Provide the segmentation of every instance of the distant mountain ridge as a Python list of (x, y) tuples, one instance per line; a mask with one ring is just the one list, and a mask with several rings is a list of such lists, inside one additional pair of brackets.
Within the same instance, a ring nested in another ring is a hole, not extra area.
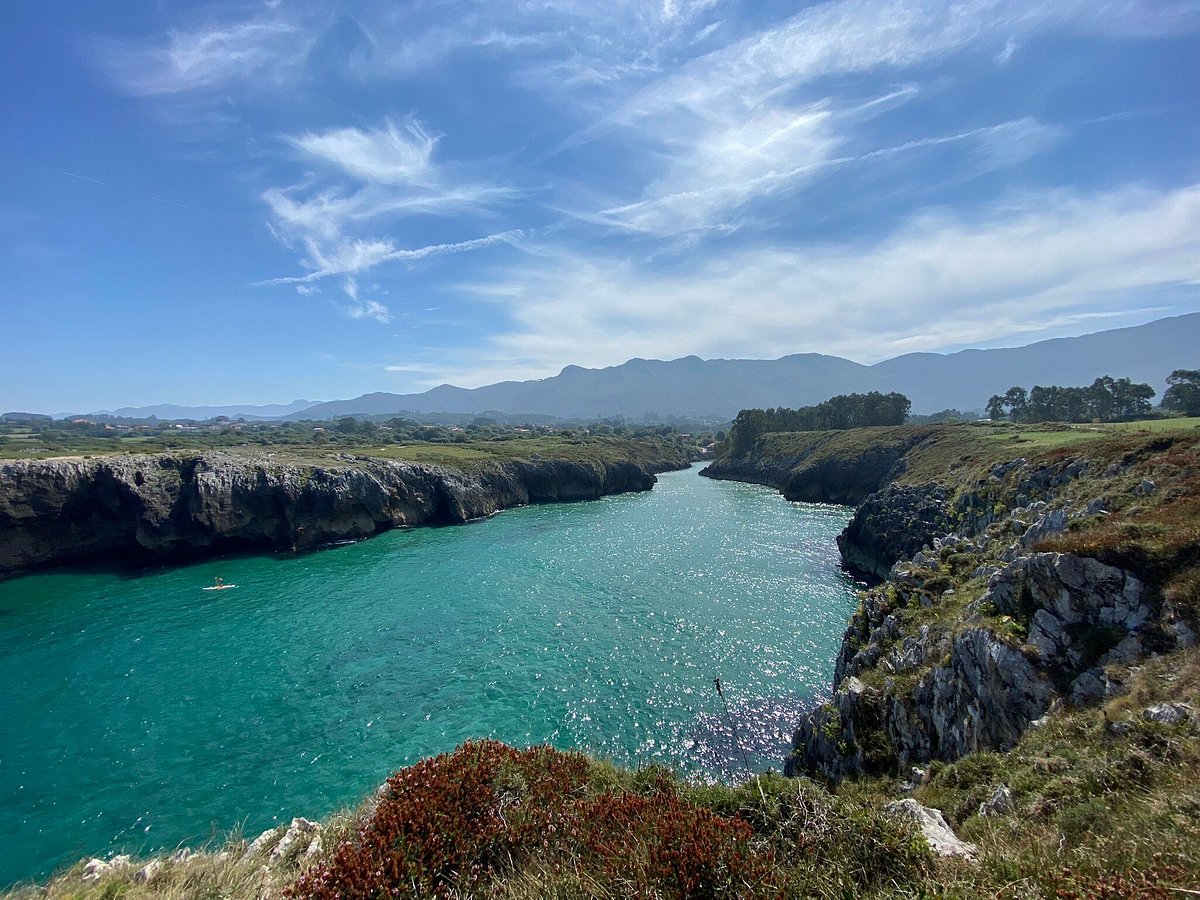
[(508, 381), (468, 390), (445, 384), (419, 394), (369, 393), (354, 399), (319, 403), (285, 417), (289, 419), (328, 419), (340, 416), (412, 413), (506, 413), (578, 418), (682, 416), (713, 416), (731, 418), (742, 408), (797, 407), (815, 404), (838, 394), (869, 391), (899, 391), (912, 399), (914, 414), (930, 413), (944, 409), (982, 410), (991, 395), (1004, 393), (1009, 387), (1042, 385), (1085, 386), (1104, 374), (1150, 384), (1161, 395), (1171, 370), (1200, 368), (1200, 312), (1072, 338), (1051, 339), (1016, 348), (959, 351), (951, 354), (911, 353), (868, 366), (841, 358), (812, 353), (786, 356), (775, 360), (682, 358), (670, 361), (636, 359), (599, 370), (567, 365), (558, 376), (523, 382)]
[(172, 420), (187, 419), (202, 420), (220, 417), (255, 419), (280, 419), (318, 405), (321, 401), (295, 400), (287, 404), (209, 406), (186, 406), (171, 404), (162, 404), (138, 407), (123, 407), (118, 409), (97, 411), (88, 415), (107, 415), (124, 418), (143, 419), (153, 416), (159, 419)]

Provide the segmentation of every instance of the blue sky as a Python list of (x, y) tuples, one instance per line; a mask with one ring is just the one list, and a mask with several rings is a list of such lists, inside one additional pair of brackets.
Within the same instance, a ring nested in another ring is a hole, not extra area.
[(0, 32), (0, 295), (5, 325), (0, 409), (63, 412), (155, 403), (266, 403), (545, 377), (570, 364), (605, 367), (633, 357), (759, 357), (816, 350), (869, 363), (910, 351), (1021, 344), (1200, 311), (1200, 1), (915, 2), (735, 3), (717, 0), (482, 2), (13, 2)]

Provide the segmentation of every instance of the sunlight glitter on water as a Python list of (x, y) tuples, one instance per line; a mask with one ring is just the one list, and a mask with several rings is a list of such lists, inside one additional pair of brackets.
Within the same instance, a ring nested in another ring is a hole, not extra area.
[[(653, 492), (578, 504), (523, 508), (465, 527), (395, 531), (365, 542), (304, 556), (227, 559), (127, 576), (96, 572), (47, 574), (0, 583), (0, 679), (19, 688), (0, 695), (0, 843), (0, 884), (35, 876), (86, 854), (196, 844), (241, 823), (251, 833), (297, 814), (315, 818), (359, 799), (397, 768), (477, 736), (582, 749), (630, 766), (655, 761), (708, 778), (738, 775), (744, 749), (753, 767), (781, 766), (799, 711), (827, 690), (837, 646), (855, 601), (855, 586), (840, 572), (834, 538), (850, 516), (847, 508), (789, 503), (768, 488), (700, 479), (694, 470), (663, 475)], [(218, 575), (240, 587), (214, 596), (198, 590)], [(719, 676), (730, 707), (727, 714), (712, 685)]]

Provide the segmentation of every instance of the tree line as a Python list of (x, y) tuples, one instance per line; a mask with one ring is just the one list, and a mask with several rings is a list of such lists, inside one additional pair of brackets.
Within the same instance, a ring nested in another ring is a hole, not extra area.
[(905, 395), (894, 392), (886, 394), (873, 391), (865, 394), (838, 395), (817, 405), (795, 409), (782, 408), (744, 409), (739, 412), (729, 432), (735, 454), (741, 454), (749, 450), (761, 435), (768, 432), (791, 431), (843, 430), (857, 427), (904, 424), (912, 403)]
[(1149, 384), (1135, 383), (1127, 378), (1116, 379), (1103, 375), (1087, 387), (1035, 386), (1027, 391), (1019, 386), (1012, 387), (1003, 395), (993, 395), (987, 403), (986, 412), (990, 419), (1026, 423), (1053, 421), (1073, 422), (1077, 423), (1094, 421), (1107, 422), (1133, 420), (1150, 414), (1151, 400), (1156, 392)]

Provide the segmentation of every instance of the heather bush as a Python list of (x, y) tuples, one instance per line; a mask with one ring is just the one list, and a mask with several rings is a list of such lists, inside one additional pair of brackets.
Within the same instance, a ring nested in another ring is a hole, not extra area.
[(738, 818), (726, 818), (682, 799), (668, 775), (658, 771), (635, 777), (636, 789), (589, 790), (590, 764), (583, 756), (541, 748), (516, 750), (492, 741), (474, 742), (396, 773), (388, 780), (376, 809), (357, 836), (339, 846), (328, 863), (302, 876), (290, 889), (290, 896), (326, 900), (380, 897), (440, 897), (486, 893), (486, 885), (528, 867), (552, 871), (569, 865), (606, 894), (636, 897), (768, 897), (781, 895), (782, 885), (771, 850), (754, 848), (752, 828)]

